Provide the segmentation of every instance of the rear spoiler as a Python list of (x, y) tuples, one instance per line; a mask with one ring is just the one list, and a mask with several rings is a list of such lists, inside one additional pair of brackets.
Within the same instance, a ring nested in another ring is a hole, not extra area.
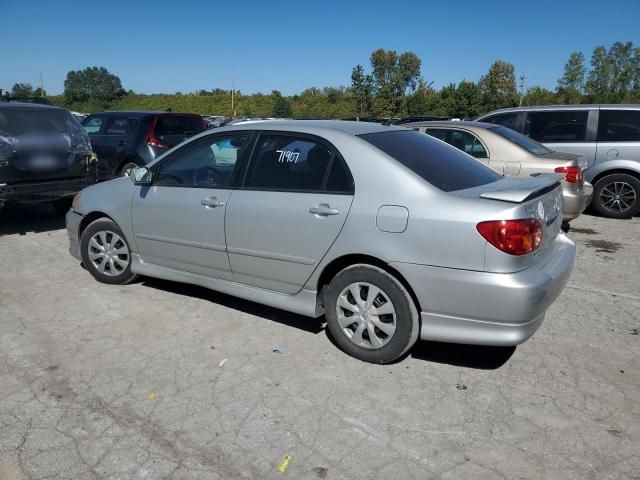
[(553, 190), (558, 187), (563, 176), (560, 174), (534, 174), (529, 178), (525, 179), (505, 177), (504, 179), (494, 184), (496, 188), (479, 194), (481, 198), (517, 203), (522, 203), (529, 200), (543, 195)]

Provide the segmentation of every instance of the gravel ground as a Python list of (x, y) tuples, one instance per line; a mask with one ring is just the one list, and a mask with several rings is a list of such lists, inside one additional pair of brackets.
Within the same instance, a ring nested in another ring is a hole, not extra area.
[[(323, 323), (195, 287), (148, 279), (125, 287), (98, 284), (67, 252), (68, 244), (63, 225), (48, 206), (7, 207), (0, 216), (0, 479), (221, 479), (254, 478), (364, 479), (487, 478), (605, 479), (640, 478), (640, 313), (640, 219), (617, 221), (582, 215), (569, 235), (578, 245), (578, 262), (569, 285), (550, 310), (540, 332), (518, 349), (477, 347), (422, 342), (402, 361), (386, 367), (365, 364), (340, 353), (327, 338)], [(285, 456), (290, 456), (288, 465), (278, 469)]]

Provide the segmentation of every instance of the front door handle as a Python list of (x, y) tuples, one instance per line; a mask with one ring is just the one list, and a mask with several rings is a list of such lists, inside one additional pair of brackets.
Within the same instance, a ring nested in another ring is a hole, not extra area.
[(319, 216), (324, 216), (337, 215), (341, 212), (337, 209), (332, 208), (327, 204), (322, 203), (314, 207), (309, 208), (309, 213)]
[(210, 197), (203, 199), (200, 203), (207, 208), (214, 208), (224, 206), (224, 202), (220, 201), (215, 197)]

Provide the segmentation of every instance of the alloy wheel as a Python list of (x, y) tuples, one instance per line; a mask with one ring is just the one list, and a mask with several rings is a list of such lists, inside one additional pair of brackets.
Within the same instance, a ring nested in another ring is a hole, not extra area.
[(600, 193), (600, 200), (602, 205), (605, 209), (615, 213), (624, 213), (630, 210), (635, 204), (637, 197), (637, 192), (631, 184), (623, 181), (616, 181), (608, 184), (603, 187)]

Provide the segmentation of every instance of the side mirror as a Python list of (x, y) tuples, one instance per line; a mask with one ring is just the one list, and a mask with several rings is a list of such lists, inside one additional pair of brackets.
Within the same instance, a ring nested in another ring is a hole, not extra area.
[(130, 177), (135, 185), (150, 185), (152, 182), (152, 171), (145, 167), (135, 167), (131, 172)]

